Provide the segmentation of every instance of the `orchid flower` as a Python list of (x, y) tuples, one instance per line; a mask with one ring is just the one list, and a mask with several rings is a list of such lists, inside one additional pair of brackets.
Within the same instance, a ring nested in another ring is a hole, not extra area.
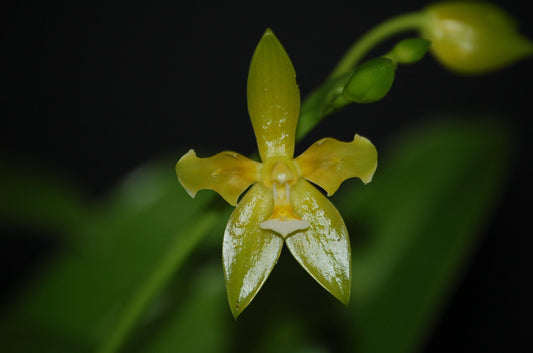
[[(331, 197), (345, 179), (358, 177), (365, 183), (370, 182), (377, 166), (377, 151), (369, 140), (356, 134), (352, 142), (343, 142), (330, 138), (320, 139), (298, 157), (294, 158), (295, 135), (300, 107), (300, 96), (292, 64), (286, 52), (271, 30), (267, 29), (256, 48), (250, 65), (247, 88), (248, 108), (262, 163), (257, 162), (235, 152), (222, 152), (208, 158), (198, 158), (192, 149), (182, 157), (175, 166), (179, 181), (193, 198), (200, 189), (210, 189), (219, 193), (227, 202), (236, 207), (226, 226), (223, 243), (223, 266), (229, 304), (235, 318), (250, 304), (276, 264), (285, 242), (294, 257), (314, 279), (343, 303), (348, 304), (351, 285), (351, 253), (348, 233), (343, 220), (336, 208), (313, 184), (318, 185)], [(243, 197), (238, 198), (249, 188)]]

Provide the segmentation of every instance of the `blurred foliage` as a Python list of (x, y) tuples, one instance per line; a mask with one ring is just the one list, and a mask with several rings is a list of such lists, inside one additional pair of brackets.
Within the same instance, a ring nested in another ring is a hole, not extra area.
[[(145, 310), (123, 350), (129, 352), (329, 352), (333, 351), (380, 352), (414, 352), (420, 349), (484, 227), (490, 224), (491, 213), (504, 187), (512, 152), (512, 141), (506, 126), (492, 120), (441, 120), (399, 134), (387, 146), (379, 146), (380, 165), (372, 183), (366, 186), (355, 180), (343, 183), (334, 200), (348, 227), (352, 240), (353, 262), (352, 301), (346, 310), (283, 254), (271, 279), (246, 312), (235, 322), (227, 305), (220, 255), (223, 230), (231, 209), (220, 205), (210, 192), (200, 192), (193, 201), (179, 185), (173, 170), (175, 158), (163, 159), (132, 172), (106, 199), (96, 203), (86, 201), (79, 190), (51, 177), (28, 177), (28, 170), (6, 166), (0, 175), (2, 200), (0, 219), (3, 226), (38, 227), (60, 232), (62, 245), (5, 307), (0, 322), (0, 346), (5, 353), (32, 352), (92, 352), (115, 326), (120, 310), (152, 281), (153, 271), (169, 252), (176, 251), (178, 272), (165, 274), (159, 280), (171, 279)], [(208, 213), (214, 216), (203, 229), (194, 227)]]

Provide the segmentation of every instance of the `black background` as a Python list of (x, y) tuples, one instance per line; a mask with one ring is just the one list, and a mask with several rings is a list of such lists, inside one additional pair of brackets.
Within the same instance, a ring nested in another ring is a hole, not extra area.
[[(99, 198), (132, 168), (164, 154), (176, 154), (176, 159), (191, 146), (204, 156), (223, 150), (234, 150), (246, 155), (257, 149), (246, 109), (246, 76), (253, 49), (267, 26), (272, 28), (290, 55), (297, 73), (302, 96), (321, 83), (348, 46), (366, 30), (390, 16), (424, 7), (425, 1), (352, 1), (325, 1), (320, 4), (272, 1), (242, 5), (200, 2), (125, 2), (121, 4), (91, 1), (75, 2), (12, 1), (3, 11), (2, 56), (2, 107), (0, 157), (4, 160), (42, 167), (78, 182), (92, 198)], [(356, 132), (368, 137), (378, 146), (395, 132), (438, 113), (478, 113), (505, 116), (515, 131), (518, 153), (508, 190), (487, 231), (472, 263), (439, 320), (426, 348), (427, 352), (471, 351), (478, 352), (505, 352), (530, 344), (531, 292), (525, 285), (531, 280), (528, 240), (530, 233), (530, 181), (532, 176), (530, 150), (533, 60), (525, 61), (505, 70), (482, 77), (460, 77), (447, 72), (428, 56), (419, 65), (400, 67), (391, 93), (378, 104), (351, 106), (324, 122), (297, 147), (297, 153), (317, 139), (326, 136), (347, 140)], [(51, 242), (39, 235), (6, 234), (2, 253), (4, 292), (8, 295), (30, 272)], [(495, 1), (518, 19), (523, 33), (533, 39), (532, 14), (529, 1)], [(375, 52), (382, 53), (390, 47), (392, 40)]]

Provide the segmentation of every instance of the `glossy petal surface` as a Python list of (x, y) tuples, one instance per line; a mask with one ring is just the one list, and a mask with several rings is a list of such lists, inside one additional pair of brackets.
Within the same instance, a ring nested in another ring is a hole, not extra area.
[(303, 179), (292, 187), (291, 201), (294, 208), (303, 218), (309, 222), (310, 226), (307, 230), (295, 233), (286, 240), (287, 245), (293, 255), (312, 277), (338, 299), (345, 304), (349, 302), (351, 283), (351, 253), (348, 233), (343, 220), (336, 208), (313, 186)]
[(303, 153), (294, 160), (300, 172), (300, 176), (322, 187), (330, 196), (334, 194), (344, 180), (354, 177), (358, 177), (365, 183), (370, 182), (377, 167), (377, 150), (369, 140), (356, 134), (352, 142), (343, 142), (330, 138), (325, 138), (318, 141), (312, 145)]
[(269, 28), (267, 29), (255, 50), (250, 66), (247, 90), (248, 108), (262, 161), (274, 156), (293, 158), (296, 126), (300, 107), (300, 96), (298, 87), (295, 80), (296, 75), (292, 64), (287, 54), (281, 44)]
[(192, 149), (177, 162), (176, 171), (179, 180), (191, 197), (194, 197), (199, 190), (204, 189), (210, 189), (215, 191), (221, 195), (226, 201), (232, 205), (236, 205), (239, 196), (253, 183), (259, 179), (261, 164), (251, 160), (237, 153), (231, 152), (222, 152), (208, 158), (198, 158)]
[(272, 212), (273, 203), (271, 190), (260, 184), (255, 184), (245, 195), (232, 214), (225, 231), (223, 245), (223, 265), (229, 304), (235, 318), (246, 308), (255, 296), (272, 270), (280, 254), (283, 244), (283, 238), (276, 236), (273, 232), (261, 229), (259, 226)]

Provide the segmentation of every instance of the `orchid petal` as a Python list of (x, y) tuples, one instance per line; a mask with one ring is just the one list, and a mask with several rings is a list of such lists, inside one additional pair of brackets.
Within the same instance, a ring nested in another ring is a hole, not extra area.
[(271, 272), (279, 257), (283, 244), (283, 238), (276, 236), (273, 232), (261, 229), (259, 224), (266, 219), (272, 213), (273, 203), (271, 190), (260, 184), (255, 184), (245, 195), (231, 215), (225, 231), (223, 245), (223, 265), (229, 304), (235, 319), (246, 308), (255, 296)]
[(329, 196), (333, 195), (337, 190), (342, 182), (353, 177), (358, 177), (365, 183), (370, 182), (377, 167), (377, 150), (369, 140), (356, 134), (352, 142), (343, 142), (330, 138), (325, 138), (318, 141), (312, 145), (303, 153), (298, 157), (294, 161), (300, 173), (300, 176), (318, 185), (326, 191)]
[(351, 253), (348, 233), (342, 217), (330, 201), (308, 182), (301, 179), (291, 190), (291, 202), (294, 209), (302, 218), (310, 223), (310, 227), (304, 231), (297, 232), (287, 238), (286, 243), (290, 251), (296, 259), (314, 279), (338, 299), (345, 304), (349, 302), (351, 283)]
[(232, 205), (236, 205), (239, 196), (253, 183), (259, 180), (261, 164), (251, 160), (246, 157), (234, 152), (222, 152), (208, 158), (198, 158), (193, 150), (190, 151), (180, 158), (176, 166), (176, 172), (180, 182), (190, 196), (194, 198), (197, 192), (202, 189), (210, 189), (215, 191), (221, 195), (226, 201)]
[(281, 44), (270, 29), (267, 29), (256, 48), (250, 65), (247, 90), (248, 104), (248, 110), (256, 137), (261, 158), (264, 162), (269, 158), (277, 156), (292, 158), (294, 153), (295, 135), (300, 106), (300, 96), (298, 87), (295, 79), (296, 75), (292, 64), (287, 54)]

